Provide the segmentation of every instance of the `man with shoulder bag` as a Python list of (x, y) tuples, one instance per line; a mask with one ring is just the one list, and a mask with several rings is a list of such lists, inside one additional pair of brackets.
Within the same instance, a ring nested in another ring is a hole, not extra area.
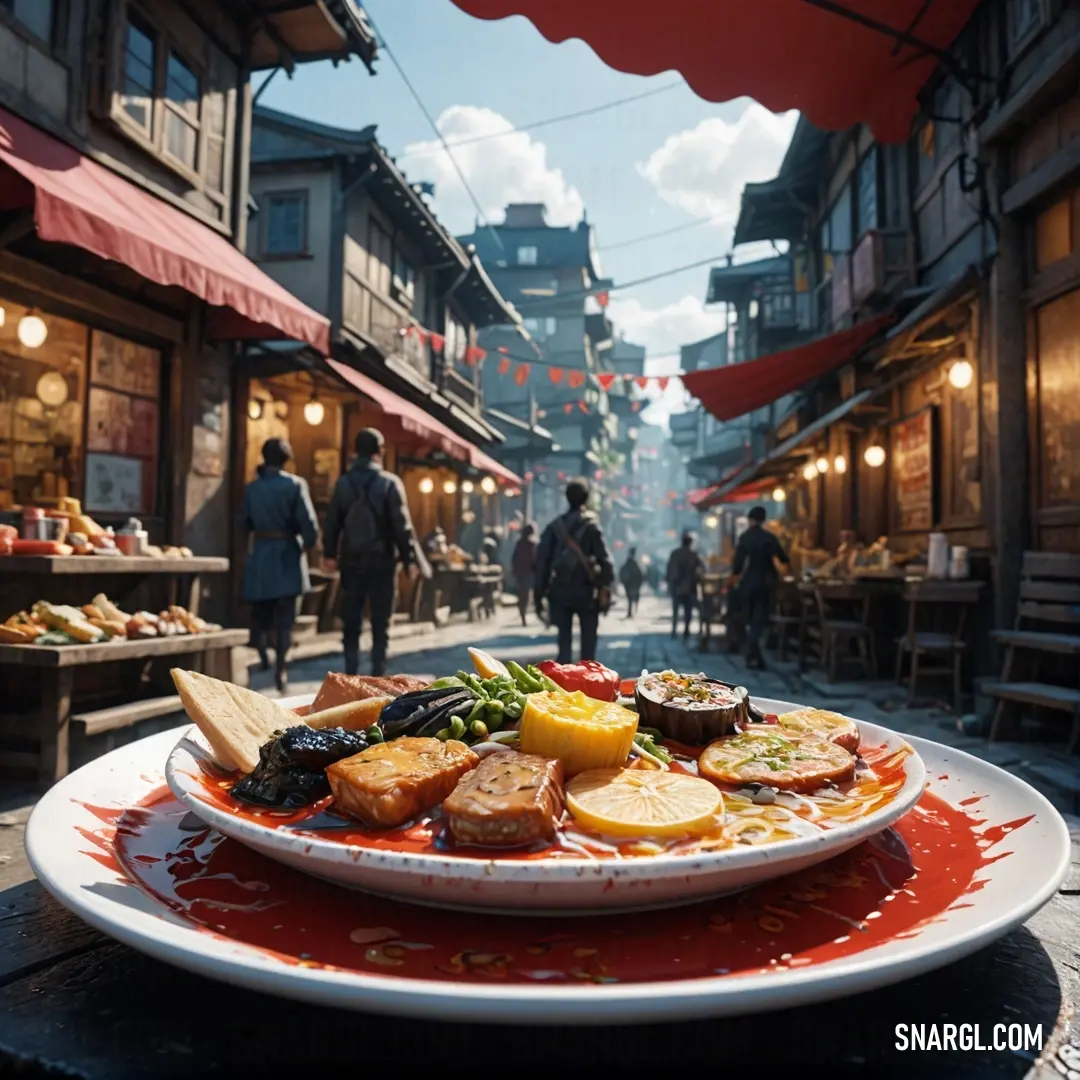
[(569, 510), (546, 527), (537, 554), (536, 579), (536, 605), (538, 614), (543, 618), (545, 601), (549, 608), (551, 620), (558, 630), (558, 663), (569, 663), (572, 659), (573, 620), (576, 615), (581, 626), (581, 660), (594, 660), (596, 656), (599, 616), (610, 609), (614, 570), (598, 520), (586, 507), (590, 492), (586, 480), (578, 479), (567, 484), (566, 493)]
[(398, 564), (405, 569), (413, 583), (420, 576), (431, 577), (431, 569), (416, 540), (403, 485), (398, 477), (382, 469), (383, 436), (377, 429), (362, 429), (354, 440), (357, 458), (337, 482), (327, 516), (325, 534), (326, 567), (331, 570), (339, 565), (343, 598), (343, 644), (346, 674), (359, 674), (359, 642), (365, 604), (369, 604), (372, 629), (372, 676), (385, 675), (391, 618), (395, 607)]

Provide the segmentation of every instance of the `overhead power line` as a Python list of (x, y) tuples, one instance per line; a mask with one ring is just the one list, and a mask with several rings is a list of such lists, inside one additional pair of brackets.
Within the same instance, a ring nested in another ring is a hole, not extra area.
[[(585, 109), (515, 126), (508, 131), (492, 132), (443, 143), (444, 148), (454, 148), (507, 137), (511, 135), (594, 115), (620, 106), (658, 95), (683, 86), (683, 82), (674, 82), (639, 93), (610, 101)], [(439, 151), (435, 149), (412, 151), (408, 156), (412, 157), (425, 156)]]
[(394, 53), (390, 48), (385, 38), (374, 24), (369, 15), (369, 20), (379, 40), (379, 47), (389, 58), (444, 149), (475, 208), (480, 222), (490, 231), (500, 250), (504, 250), (504, 245), (498, 232), (489, 221), (480, 203), (453, 154), (451, 148), (425, 104)]
[(622, 249), (652, 240), (672, 235), (706, 225), (711, 224), (710, 219), (700, 219), (664, 230), (642, 235), (612, 244), (601, 246), (598, 250), (600, 254)]

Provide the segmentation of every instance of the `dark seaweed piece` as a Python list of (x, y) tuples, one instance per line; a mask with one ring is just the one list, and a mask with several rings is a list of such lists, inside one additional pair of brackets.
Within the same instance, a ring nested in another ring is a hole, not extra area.
[(407, 693), (399, 696), (387, 704), (380, 713), (380, 724), (385, 729), (390, 724), (392, 728), (402, 721), (407, 721), (422, 710), (449, 696), (462, 693), (464, 688), (460, 686), (428, 688)]
[(330, 784), (324, 772), (308, 769), (300, 765), (294, 765), (261, 774), (258, 769), (233, 787), (230, 794), (247, 803), (274, 809), (298, 809), (311, 804), (330, 794)]
[(302, 725), (287, 729), (276, 737), (268, 746), (268, 759), (281, 768), (293, 765), (301, 765), (312, 770), (321, 770), (342, 759), (360, 753), (371, 744), (366, 730), (357, 731), (340, 728), (326, 729), (314, 729)]
[(231, 788), (231, 794), (243, 801), (257, 805), (281, 809), (296, 809), (314, 802), (330, 793), (329, 783), (323, 770), (334, 762), (356, 754), (367, 748), (369, 741), (366, 731), (348, 731), (342, 728), (315, 730), (302, 724), (277, 733), (260, 748), (260, 760), (254, 771)]
[[(405, 697), (413, 697), (417, 695), (405, 695), (390, 703), (380, 715), (380, 722), (385, 738), (389, 740), (405, 735), (415, 735), (432, 734), (446, 725), (431, 726), (434, 718), (451, 715), (462, 708), (470, 709), (477, 696), (471, 691), (459, 688), (443, 688), (437, 697), (419, 701), (411, 709), (386, 715), (402, 702)], [(417, 694), (430, 694), (427, 690)]]
[(471, 694), (462, 698), (456, 698), (440, 704), (425, 717), (423, 725), (415, 732), (418, 737), (432, 737), (444, 728), (449, 727), (452, 717), (459, 716), (464, 720), (471, 711), (476, 701), (476, 697)]

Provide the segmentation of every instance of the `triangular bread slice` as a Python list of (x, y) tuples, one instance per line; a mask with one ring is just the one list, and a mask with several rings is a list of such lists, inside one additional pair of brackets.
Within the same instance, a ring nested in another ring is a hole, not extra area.
[(254, 691), (195, 672), (172, 668), (171, 675), (186, 711), (210, 744), (216, 760), (225, 768), (247, 774), (253, 771), (259, 762), (259, 749), (278, 731), (305, 724), (301, 717)]

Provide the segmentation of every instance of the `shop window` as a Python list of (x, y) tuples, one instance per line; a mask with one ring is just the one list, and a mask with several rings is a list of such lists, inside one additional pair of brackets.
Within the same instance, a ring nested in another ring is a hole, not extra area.
[(1043, 24), (1044, 16), (1043, 0), (1008, 0), (1008, 25), (1010, 48), (1014, 51), (1024, 46)]
[(54, 15), (54, 0), (0, 0), (0, 10), (10, 13), (16, 21), (40, 39), (51, 44), (53, 35)]
[(1035, 258), (1036, 270), (1040, 271), (1068, 257), (1072, 252), (1072, 213), (1071, 200), (1067, 197), (1039, 214), (1035, 222)]
[[(86, 328), (78, 323), (48, 316), (0, 299), (3, 317), (0, 321), (0, 510), (25, 505), (53, 505), (62, 496), (82, 497), (84, 470), (84, 407), (86, 395)], [(32, 350), (20, 344), (19, 325), (27, 315), (45, 319), (46, 340)]]
[(525, 327), (536, 340), (544, 340), (555, 335), (558, 328), (557, 318), (548, 316), (543, 318), (531, 317), (523, 319)]
[(538, 261), (538, 248), (535, 246), (522, 246), (517, 248), (517, 264), (530, 266), (537, 265)]
[(399, 253), (395, 253), (394, 259), (393, 288), (393, 298), (409, 310), (413, 311), (416, 294), (416, 287), (417, 275), (413, 266)]
[(856, 175), (857, 198), (856, 205), (856, 237), (878, 227), (878, 156), (876, 147), (872, 147), (859, 162)]
[(830, 251), (835, 255), (849, 252), (852, 247), (852, 205), (851, 184), (846, 184), (829, 212)]
[(465, 351), (468, 344), (468, 334), (464, 325), (453, 315), (448, 314), (445, 323), (445, 358), (450, 365), (461, 364), (464, 360)]
[(86, 432), (86, 479), (84, 501), (88, 512), (112, 514), (150, 514), (155, 511), (158, 464), (161, 380), (161, 352), (94, 329), (91, 334), (89, 387)]
[(307, 192), (270, 192), (266, 198), (266, 227), (264, 249), (264, 254), (278, 256), (301, 255), (307, 251)]
[(166, 64), (164, 131), (165, 148), (168, 154), (193, 172), (196, 168), (200, 125), (199, 120), (201, 96), (199, 78), (189, 66), (174, 52), (169, 52)]

